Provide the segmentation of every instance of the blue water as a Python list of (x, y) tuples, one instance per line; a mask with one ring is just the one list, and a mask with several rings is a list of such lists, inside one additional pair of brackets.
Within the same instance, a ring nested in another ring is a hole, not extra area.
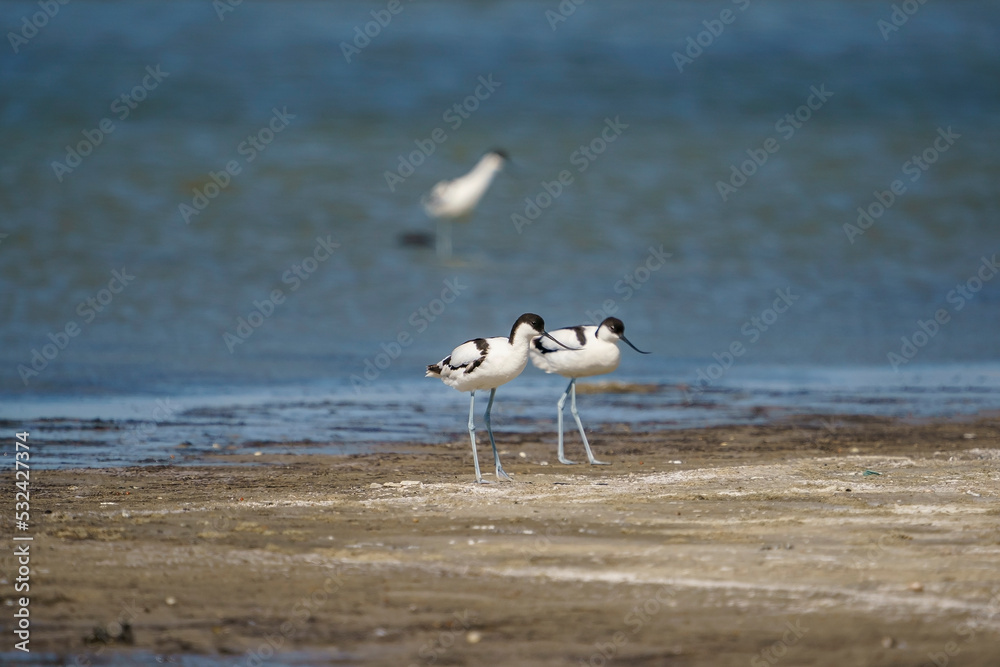
[[(461, 434), (466, 399), (423, 375), (423, 368), (469, 337), (504, 334), (523, 311), (538, 312), (553, 329), (616, 314), (647, 358), (623, 349), (623, 365), (611, 379), (656, 385), (653, 394), (591, 394), (581, 400), (587, 421), (683, 426), (810, 411), (946, 416), (1000, 409), (1000, 283), (991, 267), (1000, 247), (1000, 85), (1000, 6), (992, 2), (926, 3), (893, 32), (889, 2), (587, 2), (552, 28), (558, 2), (407, 2), (386, 26), (366, 25), (384, 3), (244, 2), (221, 16), (208, 2), (134, 3), (74, 0), (26, 40), (0, 50), (0, 418), (49, 444), (49, 465), (115, 465), (256, 449), (255, 441), (312, 443), (303, 446), (349, 452), (366, 441), (429, 441)], [(400, 244), (401, 233), (433, 230), (418, 202), (436, 181), (462, 173), (494, 145), (514, 157), (468, 225), (455, 228), (456, 260), (442, 264), (430, 249)], [(562, 381), (530, 369), (498, 395), (498, 423), (509, 429), (549, 428)], [(18, 33), (37, 4), (0, 4), (0, 27)], [(346, 58), (344, 46), (367, 28), (374, 36)], [(874, 216), (858, 226), (859, 206)], [(239, 330), (240, 317), (260, 325)]]

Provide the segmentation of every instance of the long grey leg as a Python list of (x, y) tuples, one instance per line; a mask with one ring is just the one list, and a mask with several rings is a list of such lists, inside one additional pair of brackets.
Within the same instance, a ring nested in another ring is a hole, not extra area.
[(452, 254), (452, 243), (451, 220), (442, 217), (438, 219), (437, 224), (436, 247), (438, 258), (445, 260), (450, 259)]
[(607, 465), (608, 463), (597, 460), (594, 456), (592, 452), (581, 421), (578, 414), (576, 403), (575, 378), (570, 384), (571, 406), (571, 412), (576, 422), (590, 463), (594, 465)]
[(491, 411), (496, 391), (496, 387), (491, 390), (489, 401), (485, 415), (485, 420), (493, 451), (495, 463), (495, 472), (498, 479), (512, 481), (508, 474), (503, 469), (500, 460), (498, 451), (495, 442), (491, 426)]
[(484, 483), (481, 475), (477, 451), (475, 435), (474, 412), (474, 407), (475, 391), (470, 392), (470, 408), (468, 426), (471, 441), (476, 478), (476, 483)]
[(557, 403), (558, 442), (558, 447), (557, 454), (559, 462), (565, 464), (574, 464), (575, 462), (569, 460), (565, 457), (564, 450), (563, 420), (563, 410), (567, 399), (571, 390), (575, 385), (575, 378), (570, 381), (566, 389)]

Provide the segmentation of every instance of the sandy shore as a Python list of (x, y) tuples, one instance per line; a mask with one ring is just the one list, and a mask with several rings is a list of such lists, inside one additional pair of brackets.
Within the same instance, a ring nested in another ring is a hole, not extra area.
[[(505, 466), (516, 482), (475, 486), (467, 441), (355, 457), (260, 456), (201, 466), (33, 472), (32, 651), (61, 652), (69, 662), (132, 651), (213, 653), (232, 665), (303, 660), (302, 664), (468, 665), (492, 664), (591, 665), (1000, 665), (1000, 420), (913, 423), (867, 418), (803, 418), (769, 425), (636, 433), (610, 426), (593, 434), (595, 451), (612, 466), (562, 466), (555, 461), (554, 436), (500, 436)], [(568, 440), (569, 455), (584, 459), (575, 433)], [(4, 635), (10, 636), (11, 613), (3, 615)]]

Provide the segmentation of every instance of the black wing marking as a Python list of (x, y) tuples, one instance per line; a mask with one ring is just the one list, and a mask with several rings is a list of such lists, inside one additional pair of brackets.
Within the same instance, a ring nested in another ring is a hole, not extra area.
[(480, 353), (479, 358), (470, 363), (468, 363), (465, 372), (467, 374), (471, 373), (485, 361), (489, 348), (489, 344), (487, 340), (482, 338), (478, 338), (473, 341), (475, 344), (477, 349)]

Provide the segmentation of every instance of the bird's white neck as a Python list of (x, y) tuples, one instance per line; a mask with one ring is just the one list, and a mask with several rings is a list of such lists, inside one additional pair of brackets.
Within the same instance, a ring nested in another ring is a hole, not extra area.
[(466, 178), (471, 182), (479, 184), (485, 189), (491, 182), (498, 172), (502, 170), (503, 166), (503, 158), (494, 153), (489, 153), (481, 158), (471, 171), (467, 174)]
[(527, 324), (521, 324), (514, 332), (510, 342), (511, 346), (518, 349), (523, 348), (527, 351), (527, 349), (534, 337), (538, 336), (539, 332)]

